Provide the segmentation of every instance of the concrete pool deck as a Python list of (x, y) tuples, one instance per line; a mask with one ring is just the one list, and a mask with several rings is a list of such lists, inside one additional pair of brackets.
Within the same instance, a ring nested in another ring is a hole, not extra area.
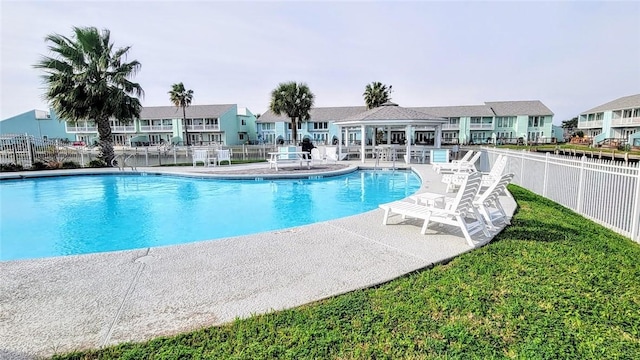
[[(403, 220), (395, 216), (387, 227), (382, 224), (383, 210), (377, 209), (362, 214), (315, 224), (246, 236), (172, 246), (52, 258), (0, 262), (0, 359), (27, 359), (132, 341), (136, 342), (224, 323), (256, 314), (294, 307), (351, 291), (376, 285), (447, 260), (471, 250), (458, 229), (436, 225), (425, 235), (420, 234), (421, 221)], [(198, 167), (138, 168), (139, 172), (186, 174), (201, 176), (222, 175), (231, 171), (264, 177), (266, 164), (262, 163), (208, 168)], [(411, 168), (423, 178), (421, 191), (444, 192), (445, 186), (430, 165), (411, 164)], [(509, 214), (516, 210), (515, 200), (505, 196), (500, 200)], [(340, 162), (350, 168), (363, 165), (358, 162)], [(3, 173), (0, 177), (6, 178), (20, 174)], [(327, 171), (341, 170), (330, 167)]]

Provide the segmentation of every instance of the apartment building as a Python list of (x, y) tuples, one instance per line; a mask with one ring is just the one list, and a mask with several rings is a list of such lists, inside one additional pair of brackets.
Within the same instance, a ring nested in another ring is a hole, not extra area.
[[(449, 122), (442, 127), (442, 144), (461, 144), (495, 142), (513, 143), (529, 141), (534, 142), (551, 142), (562, 139), (553, 130), (553, 112), (540, 101), (514, 101), (486, 102), (482, 105), (429, 107), (413, 107), (409, 108), (435, 117), (446, 118)], [(367, 111), (365, 106), (353, 106), (349, 107), (317, 107), (310, 110), (311, 120), (298, 124), (298, 142), (307, 137), (317, 143), (335, 143), (339, 137), (339, 129), (333, 122)], [(259, 140), (268, 143), (284, 142), (292, 144), (290, 119), (283, 115), (279, 116), (268, 110), (256, 122)], [(412, 142), (419, 145), (434, 145), (435, 129), (415, 127)], [(404, 131), (389, 134), (391, 144), (406, 141)], [(358, 132), (348, 134), (348, 144), (361, 142)], [(387, 142), (387, 138), (381, 141)]]
[(636, 94), (619, 98), (583, 112), (578, 117), (578, 129), (582, 131), (588, 137), (592, 137), (594, 144), (599, 144), (611, 139), (622, 144), (629, 144), (633, 146), (640, 146), (640, 94)]
[[(238, 108), (236, 104), (224, 104), (220, 105), (193, 105), (186, 108), (186, 124), (184, 124), (182, 109), (170, 106), (144, 107), (141, 111), (140, 118), (130, 122), (123, 122), (116, 120), (111, 120), (111, 128), (115, 145), (128, 146), (141, 146), (165, 144), (186, 144), (185, 136), (189, 136), (189, 144), (214, 144), (231, 145), (246, 144), (250, 139), (256, 140), (255, 115), (245, 108)], [(0, 126), (2, 133), (26, 133), (36, 136), (54, 138), (67, 138), (74, 141), (91, 144), (97, 141), (98, 136), (97, 127), (93, 121), (81, 121), (73, 123), (61, 121), (52, 113), (36, 110), (32, 111), (1, 121)]]

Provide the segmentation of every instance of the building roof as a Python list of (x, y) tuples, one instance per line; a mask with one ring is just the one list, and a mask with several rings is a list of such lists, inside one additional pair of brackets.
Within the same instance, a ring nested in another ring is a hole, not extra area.
[(507, 116), (530, 115), (546, 116), (547, 115), (554, 115), (552, 111), (548, 108), (539, 100), (532, 100), (530, 101), (513, 101), (491, 102), (485, 102), (486, 105), (494, 112), (496, 116)]
[(458, 117), (495, 116), (491, 110), (488, 106), (482, 105), (472, 105), (470, 106), (455, 106), (433, 107), (412, 107), (412, 109), (436, 116), (449, 118), (452, 117)]
[(381, 106), (371, 109), (365, 111), (334, 122), (339, 125), (408, 125), (412, 124), (421, 125), (439, 125), (448, 122), (448, 120), (409, 108), (401, 107), (391, 102), (387, 102)]
[[(236, 104), (221, 104), (219, 105), (192, 105), (186, 108), (186, 118), (216, 118), (221, 116), (232, 109)], [(175, 106), (155, 106), (151, 107), (143, 107), (140, 116), (141, 119), (168, 119), (183, 118), (182, 109)]]
[(604, 104), (583, 112), (581, 114), (585, 114), (613, 110), (617, 110), (633, 108), (640, 107), (640, 94), (637, 94), (624, 97), (622, 97)]
[[(538, 100), (532, 101), (517, 101), (485, 102), (485, 105), (450, 106), (432, 107), (407, 107), (403, 108), (417, 111), (424, 114), (430, 115), (430, 118), (474, 117), (533, 115), (543, 116), (554, 114), (551, 110)], [(353, 106), (349, 107), (319, 107), (311, 109), (310, 113), (312, 121), (334, 121), (338, 122), (360, 114), (366, 110), (366, 106)], [(290, 122), (290, 119), (285, 115), (276, 116), (272, 111), (267, 111), (259, 118), (257, 122)], [(381, 112), (377, 116), (383, 116)]]
[[(315, 122), (334, 121), (342, 119), (361, 113), (366, 110), (366, 106), (352, 106), (348, 107), (317, 107), (310, 110), (311, 119)], [(258, 123), (281, 122), (290, 122), (290, 119), (285, 115), (277, 115), (270, 110), (260, 116), (257, 121)]]

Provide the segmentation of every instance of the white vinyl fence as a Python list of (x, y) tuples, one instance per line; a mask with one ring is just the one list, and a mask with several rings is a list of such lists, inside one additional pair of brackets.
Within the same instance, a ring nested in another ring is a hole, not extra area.
[[(0, 138), (0, 164), (13, 164), (20, 165), (27, 169), (33, 167), (34, 163), (40, 162), (46, 164), (53, 162), (63, 163), (69, 161), (77, 163), (82, 167), (87, 167), (91, 161), (97, 159), (99, 149), (95, 147), (74, 146), (70, 143), (64, 143), (59, 140), (44, 139), (24, 134), (2, 134)], [(118, 147), (114, 149), (118, 166), (133, 167), (184, 164), (192, 163), (193, 147), (179, 146), (148, 146), (146, 147)], [(214, 146), (200, 146), (196, 148), (207, 148), (211, 150), (222, 148), (231, 149), (232, 160), (265, 160), (270, 152), (278, 151), (274, 144), (262, 144), (260, 145)]]
[(518, 151), (488, 148), (483, 148), (487, 155), (481, 158), (481, 168), (486, 171), (499, 155), (506, 155), (508, 160), (505, 172), (516, 174), (513, 183), (554, 201), (582, 215), (635, 241), (640, 243), (640, 164), (628, 164), (606, 160), (571, 157), (549, 154), (544, 155), (525, 151)]

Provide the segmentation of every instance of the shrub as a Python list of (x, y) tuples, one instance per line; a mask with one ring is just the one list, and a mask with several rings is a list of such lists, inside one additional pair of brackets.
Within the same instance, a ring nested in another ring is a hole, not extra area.
[(24, 170), (23, 166), (19, 164), (10, 163), (6, 163), (4, 164), (0, 164), (0, 172), (11, 172), (20, 171)]
[(65, 169), (74, 169), (79, 168), (81, 167), (79, 163), (72, 161), (66, 161), (62, 163), (62, 168)]
[(44, 170), (48, 168), (47, 164), (46, 164), (41, 161), (37, 161), (33, 163), (31, 167), (31, 170)]
[(88, 165), (88, 166), (92, 168), (96, 168), (107, 167), (107, 165), (104, 161), (97, 159), (93, 160), (91, 160)]
[(58, 169), (62, 168), (62, 163), (59, 161), (49, 161), (46, 168), (52, 170)]

